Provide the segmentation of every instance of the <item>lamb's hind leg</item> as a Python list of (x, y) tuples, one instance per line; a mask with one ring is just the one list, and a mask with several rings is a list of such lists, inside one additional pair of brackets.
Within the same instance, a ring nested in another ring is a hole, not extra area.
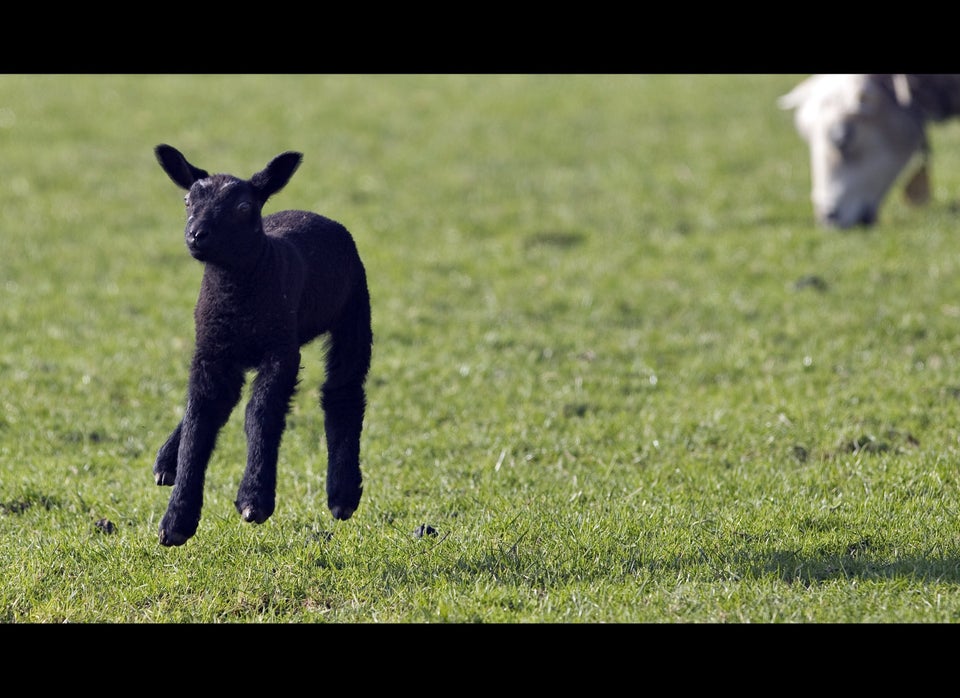
[(326, 490), (328, 498), (328, 507), (335, 518), (341, 520), (349, 519), (358, 507), (362, 493), (362, 479), (359, 460), (361, 431), (365, 409), (365, 396), (363, 386), (354, 382), (334, 388), (323, 387), (321, 401), (325, 414), (325, 431), (327, 443), (328, 461)]
[(296, 389), (300, 360), (299, 351), (269, 356), (259, 367), (245, 415), (245, 430), (247, 438), (248, 457), (246, 467), (235, 504), (237, 510), (245, 521), (259, 524), (267, 520), (274, 512), (279, 448), (291, 399)]
[(373, 337), (371, 328), (369, 298), (365, 290), (356, 297), (350, 311), (345, 316), (350, 320), (332, 333), (327, 359), (327, 378), (321, 390), (321, 404), (325, 414), (325, 430), (328, 454), (327, 483), (328, 508), (336, 519), (343, 520), (349, 519), (358, 507), (362, 493), (362, 479), (360, 467), (360, 441), (366, 404), (364, 384), (370, 367)]

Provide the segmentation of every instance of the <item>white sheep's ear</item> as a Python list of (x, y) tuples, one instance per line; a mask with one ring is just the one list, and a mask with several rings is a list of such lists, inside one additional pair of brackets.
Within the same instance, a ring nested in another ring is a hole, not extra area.
[(270, 197), (285, 186), (302, 161), (302, 154), (297, 152), (289, 151), (281, 154), (272, 159), (263, 170), (253, 175), (250, 181), (257, 192), (262, 206)]
[(891, 78), (894, 89), (894, 93), (899, 104), (905, 108), (909, 108), (913, 101), (912, 92), (906, 74), (894, 74)]
[(187, 191), (195, 181), (209, 177), (207, 172), (190, 164), (176, 148), (165, 144), (160, 144), (154, 148), (155, 155), (161, 167), (174, 182)]
[(820, 74), (815, 74), (803, 80), (787, 93), (777, 98), (777, 105), (781, 110), (794, 112), (794, 126), (802, 138), (809, 141), (811, 133), (817, 113), (816, 104), (818, 100), (818, 93), (822, 92), (831, 77)]
[(804, 104), (804, 103), (810, 96), (811, 92), (815, 89), (818, 79), (815, 75), (804, 80), (787, 93), (781, 96), (777, 100), (777, 106), (782, 110), (788, 111), (796, 109)]

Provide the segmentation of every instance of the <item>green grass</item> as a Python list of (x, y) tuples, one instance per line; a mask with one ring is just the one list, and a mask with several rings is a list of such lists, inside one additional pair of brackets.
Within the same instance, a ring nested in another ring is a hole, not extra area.
[[(800, 75), (228, 75), (0, 75), (0, 139), (6, 172), (0, 194), (0, 620), (7, 623), (113, 622), (496, 623), (943, 623), (960, 621), (960, 476), (960, 159), (960, 123), (932, 129), (934, 202), (914, 210), (893, 192), (875, 229), (829, 232), (813, 224), (806, 148), (775, 101)], [(160, 547), (156, 532), (171, 490), (153, 485), (154, 454), (182, 414), (200, 268), (183, 247), (182, 193), (155, 164), (152, 147), (171, 142), (202, 168), (250, 175), (283, 149), (304, 152), (302, 168), (266, 208), (310, 208), (347, 224), (365, 260), (373, 299), (375, 344), (362, 449), (365, 495), (353, 519), (335, 523), (326, 508), (323, 418), (317, 405), (323, 347), (309, 346), (281, 451), (277, 512), (261, 527), (243, 523), (232, 506), (245, 458), (241, 408), (225, 427), (209, 467), (200, 531), (182, 548)]]

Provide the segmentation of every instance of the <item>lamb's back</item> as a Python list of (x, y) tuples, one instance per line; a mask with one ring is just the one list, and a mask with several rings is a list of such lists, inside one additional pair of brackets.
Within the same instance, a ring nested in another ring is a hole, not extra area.
[(361, 289), (366, 292), (365, 271), (352, 236), (341, 223), (316, 213), (297, 210), (285, 210), (263, 217), (264, 229), (268, 236), (279, 239), (290, 245), (303, 260), (305, 274), (299, 314), (301, 336), (315, 336), (328, 331), (339, 315), (346, 302)]

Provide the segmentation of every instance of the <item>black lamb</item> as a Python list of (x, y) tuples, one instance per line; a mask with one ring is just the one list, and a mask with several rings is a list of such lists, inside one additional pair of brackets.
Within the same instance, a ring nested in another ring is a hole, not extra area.
[(327, 336), (325, 381), (320, 392), (328, 454), (326, 491), (328, 508), (338, 521), (350, 518), (361, 500), (360, 441), (366, 404), (365, 383), (370, 366), (373, 340), (370, 301), (365, 270), (350, 232), (339, 223), (310, 211), (286, 210), (262, 217), (261, 209), (270, 196), (281, 190), (301, 163), (302, 153), (284, 152), (247, 180), (227, 174), (211, 174), (190, 164), (176, 148), (162, 144), (154, 149), (159, 164), (175, 183), (187, 191), (185, 241), (190, 254), (205, 266), (194, 314), (196, 335), (183, 418), (158, 452), (153, 471), (157, 485), (173, 487), (167, 510), (159, 525), (159, 542), (165, 546), (180, 546), (196, 533), (201, 515), (205, 472), (219, 433), (240, 398), (247, 371), (257, 371), (245, 415), (247, 462), (234, 506), (244, 520), (262, 524), (275, 510), (278, 452), (300, 367), (300, 347), (321, 335)]

